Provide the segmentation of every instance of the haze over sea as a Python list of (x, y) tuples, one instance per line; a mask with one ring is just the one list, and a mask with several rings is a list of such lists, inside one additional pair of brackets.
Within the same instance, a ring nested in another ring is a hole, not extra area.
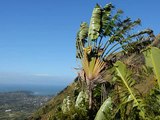
[[(75, 55), (76, 54), (75, 41), (76, 34), (79, 28), (79, 24), (83, 21), (90, 22), (91, 13), (94, 6), (98, 3), (103, 6), (107, 3), (112, 2), (115, 7), (124, 10), (124, 17), (130, 16), (134, 20), (140, 18), (142, 21), (142, 26), (140, 26), (136, 29), (144, 30), (142, 29), (150, 28), (154, 30), (156, 36), (159, 32), (157, 25), (159, 25), (160, 17), (157, 13), (159, 10), (159, 0), (149, 1), (141, 0), (135, 2), (130, 0), (123, 2), (125, 1), (112, 0), (108, 1), (104, 0), (100, 1), (96, 0), (91, 1), (81, 0), (77, 1), (73, 0), (68, 1), (38, 0), (0, 0), (0, 13), (1, 17), (0, 22), (0, 85), (0, 92), (14, 91), (21, 90), (25, 90), (32, 91), (39, 94), (52, 95), (71, 83), (77, 75), (77, 71), (74, 70), (74, 68), (81, 68), (76, 60)], [(153, 5), (152, 9), (148, 9)]]
[(56, 94), (66, 87), (65, 85), (57, 86), (59, 85), (55, 86), (57, 85), (32, 85), (26, 84), (28, 85), (13, 84), (15, 85), (11, 84), (0, 84), (0, 92), (8, 92), (23, 91), (28, 91), (33, 92), (34, 95), (54, 95)]
[(26, 74), (20, 73), (22, 74), (16, 73), (4, 72), (0, 72), (0, 92), (5, 92), (22, 91), (30, 91), (34, 93), (36, 95), (54, 95), (62, 90), (73, 81), (73, 79), (69, 77), (58, 77), (47, 74)]

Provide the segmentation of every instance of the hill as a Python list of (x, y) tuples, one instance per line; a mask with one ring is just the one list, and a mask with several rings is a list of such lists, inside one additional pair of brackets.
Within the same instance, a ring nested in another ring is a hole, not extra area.
[(75, 81), (55, 97), (46, 105), (40, 109), (29, 118), (31, 120), (118, 120), (160, 120), (160, 109), (159, 111), (160, 103), (160, 65), (159, 61), (160, 57), (159, 40), (160, 42), (159, 36), (155, 37), (153, 30), (149, 29), (142, 30), (136, 33), (132, 29), (141, 23), (140, 19), (133, 21), (129, 18), (122, 19), (121, 15), (124, 13), (120, 10), (115, 11), (114, 6), (110, 3), (102, 7), (97, 4), (93, 10), (89, 26), (87, 22), (82, 22), (76, 38), (76, 58), (81, 62), (81, 67), (78, 72), (78, 76)]
[(43, 106), (34, 113), (33, 114), (32, 116), (27, 119), (30, 120), (45, 120), (49, 119), (53, 117), (53, 115), (55, 115), (59, 114), (59, 116), (61, 116), (61, 112), (59, 112), (60, 109), (64, 99), (68, 96), (70, 96), (74, 98), (75, 94), (76, 96), (76, 91), (78, 94), (78, 90), (79, 91), (77, 87), (78, 87), (78, 85), (76, 81), (78, 80), (76, 79), (75, 78), (75, 82), (74, 82), (68, 86), (63, 90), (60, 92), (54, 97), (45, 105)]
[[(74, 102), (74, 104), (79, 91), (80, 91), (82, 86), (79, 83), (78, 78), (76, 78), (75, 82), (74, 82), (67, 87), (53, 98), (44, 106), (35, 112), (28, 120), (61, 120), (65, 119), (67, 120), (71, 119), (67, 117), (67, 114), (63, 114), (62, 109), (63, 100), (69, 95)], [(144, 64), (145, 64), (143, 55), (142, 54), (138, 54), (134, 53), (130, 56), (125, 56), (122, 58), (120, 59), (125, 63), (126, 63), (129, 68), (130, 68), (136, 73), (140, 72), (140, 71)], [(153, 89), (156, 83), (156, 81), (154, 77), (154, 75), (153, 73), (149, 75), (142, 79), (143, 78), (138, 78), (138, 84), (135, 86), (138, 90), (144, 97), (149, 93), (151, 89)], [(101, 102), (100, 98), (99, 95), (95, 95), (95, 99), (94, 101), (98, 103), (96, 103), (94, 103), (96, 107), (100, 107)], [(110, 92), (113, 88), (113, 86), (109, 85), (106, 84), (106, 92), (105, 90), (106, 95), (104, 99), (107, 98), (109, 90)], [(109, 71), (105, 78), (106, 81), (111, 81), (113, 78), (112, 74)], [(85, 117), (84, 116), (80, 114), (78, 117), (79, 117), (77, 120), (82, 120), (85, 118), (80, 118), (83, 117)], [(102, 91), (95, 90), (99, 92), (95, 93), (97, 94)], [(95, 116), (95, 112), (94, 111), (92, 115)], [(97, 108), (93, 108), (95, 109), (96, 112), (97, 110)], [(99, 86), (97, 86), (97, 89), (99, 89)], [(136, 75), (135, 77), (137, 77)]]

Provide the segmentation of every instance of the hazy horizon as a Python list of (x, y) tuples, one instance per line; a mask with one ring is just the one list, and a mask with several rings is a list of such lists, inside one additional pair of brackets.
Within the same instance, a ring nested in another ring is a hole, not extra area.
[(4, 72), (0, 72), (0, 80), (1, 80), (0, 84), (17, 84), (21, 85), (22, 83), (22, 85), (26, 84), (31, 85), (37, 85), (35, 84), (42, 85), (51, 85), (55, 86), (60, 85), (64, 86), (62, 85), (67, 85), (71, 83), (74, 79), (70, 78), (72, 77), (68, 77), (64, 78), (62, 75), (62, 77), (49, 75), (50, 74), (32, 74), (16, 73)]
[[(4, 0), (0, 2), (0, 16), (1, 14), (0, 24), (0, 84), (45, 84), (66, 85), (72, 82), (76, 76), (76, 71), (73, 69), (78, 66), (75, 56), (76, 55), (75, 42), (75, 38), (81, 22), (85, 21), (89, 23), (93, 8), (98, 3), (103, 6), (110, 2), (118, 9), (122, 9), (124, 11), (123, 18), (129, 17), (133, 20), (140, 18), (142, 21), (142, 25), (136, 29), (141, 30), (148, 28), (153, 29), (155, 34), (157, 34), (160, 32), (157, 25), (159, 25), (160, 17), (157, 13), (160, 9), (159, 5), (160, 1), (153, 1), (137, 0), (131, 1), (103, 0), (99, 1), (99, 0), (88, 1), (84, 0), (76, 1), (72, 0), (68, 1), (36, 0), (29, 0), (25, 1), (19, 0)], [(151, 10), (150, 6), (154, 6)]]

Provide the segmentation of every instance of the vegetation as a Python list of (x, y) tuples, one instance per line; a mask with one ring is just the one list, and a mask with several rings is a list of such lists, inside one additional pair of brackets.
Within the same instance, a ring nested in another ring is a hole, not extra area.
[[(76, 58), (80, 61), (81, 67), (78, 72), (78, 76), (74, 83), (65, 90), (55, 97), (49, 104), (50, 108), (49, 109), (42, 108), (39, 112), (35, 113), (40, 115), (36, 119), (34, 116), (29, 119), (56, 120), (94, 120), (142, 120), (160, 120), (160, 109), (159, 111), (160, 103), (160, 65), (159, 61), (160, 57), (159, 40), (159, 35), (155, 37), (152, 30), (148, 29), (135, 33), (133, 30), (134, 27), (140, 24), (140, 20), (131, 21), (131, 19), (127, 18), (123, 20), (121, 18), (122, 12), (121, 10), (115, 11), (114, 7), (111, 3), (102, 8), (97, 4), (93, 10), (89, 26), (86, 22), (82, 22), (76, 38)], [(42, 110), (43, 109), (43, 113), (39, 114)]]
[[(81, 71), (82, 73), (80, 77), (85, 81), (88, 92), (89, 100), (89, 109), (92, 109), (92, 90), (94, 89), (94, 85), (98, 83), (105, 82), (103, 78), (103, 74), (105, 74), (105, 70), (109, 68), (112, 64), (110, 61), (113, 59), (113, 56), (116, 57), (116, 52), (121, 49), (122, 51), (122, 49), (126, 52), (128, 52), (130, 48), (133, 48), (127, 44), (131, 44), (134, 40), (139, 38), (139, 40), (145, 40), (144, 34), (148, 34), (149, 36), (153, 36), (152, 30), (145, 30), (135, 34), (130, 34), (130, 30), (134, 28), (135, 26), (140, 24), (140, 20), (139, 19), (132, 22), (130, 18), (127, 18), (123, 20), (120, 19), (120, 17), (123, 12), (119, 9), (114, 15), (113, 13), (112, 15), (114, 6), (112, 4), (108, 4), (103, 8), (102, 8), (97, 4), (93, 11), (89, 27), (88, 27), (87, 23), (84, 22), (81, 24), (79, 32), (77, 34), (76, 42), (77, 54), (77, 58), (81, 60), (82, 67)], [(139, 41), (136, 41), (135, 44), (138, 44)], [(110, 55), (111, 56), (110, 59), (108, 59)], [(148, 36), (147, 39), (149, 38)]]

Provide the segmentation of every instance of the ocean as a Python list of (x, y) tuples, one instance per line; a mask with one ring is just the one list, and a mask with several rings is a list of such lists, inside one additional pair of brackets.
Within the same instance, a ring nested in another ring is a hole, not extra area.
[(8, 92), (23, 91), (28, 91), (33, 92), (34, 95), (44, 95), (42, 96), (51, 95), (55, 95), (65, 88), (67, 86), (62, 86), (46, 85), (27, 85), (11, 84), (0, 84), (0, 92)]

